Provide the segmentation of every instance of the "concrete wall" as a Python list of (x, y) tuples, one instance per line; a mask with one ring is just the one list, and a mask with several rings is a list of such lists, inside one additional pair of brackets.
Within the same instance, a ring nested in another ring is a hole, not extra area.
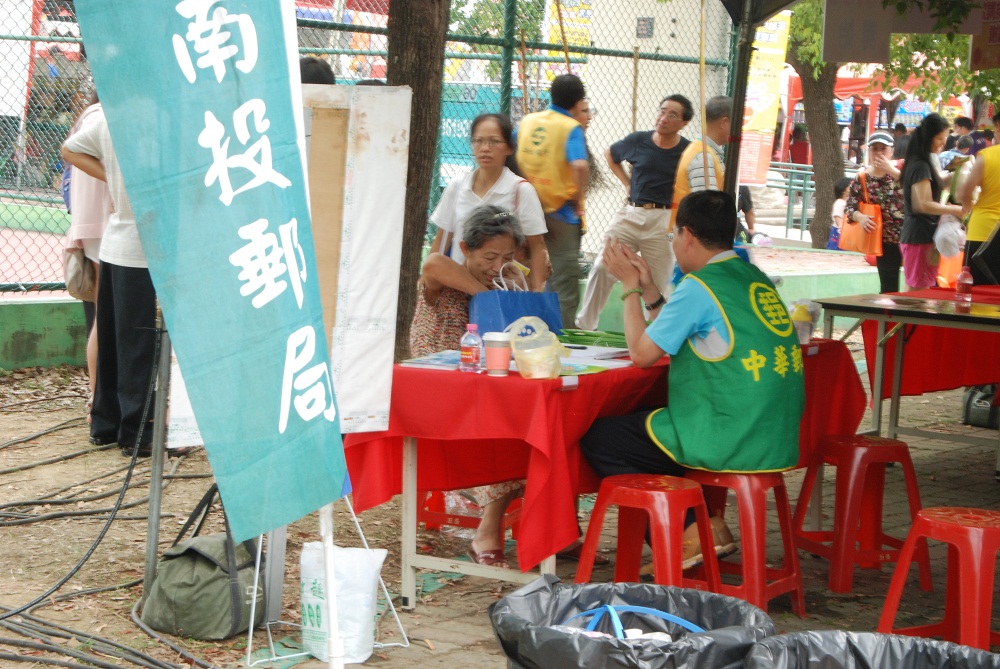
[(83, 307), (80, 301), (67, 297), (63, 298), (0, 298), (0, 369), (7, 370), (36, 366), (55, 366), (63, 364), (83, 365), (85, 361), (86, 337)]

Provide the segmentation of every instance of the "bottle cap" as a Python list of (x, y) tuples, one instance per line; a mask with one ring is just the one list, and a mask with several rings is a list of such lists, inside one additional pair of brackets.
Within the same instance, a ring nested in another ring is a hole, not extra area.
[(472, 332), (477, 332), (478, 330), (478, 325), (474, 323), (471, 323), (467, 324), (467, 331)]

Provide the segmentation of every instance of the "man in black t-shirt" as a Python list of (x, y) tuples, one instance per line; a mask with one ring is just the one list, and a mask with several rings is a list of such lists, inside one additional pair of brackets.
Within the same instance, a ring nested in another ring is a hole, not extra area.
[[(692, 119), (694, 112), (692, 103), (682, 95), (670, 95), (661, 101), (653, 131), (634, 132), (612, 145), (605, 154), (610, 170), (625, 187), (625, 203), (615, 214), (605, 239), (626, 244), (641, 255), (649, 266), (653, 281), (664, 296), (668, 292), (674, 261), (673, 252), (668, 237), (671, 221), (671, 205), (677, 167), (684, 149), (690, 142), (678, 134)], [(602, 253), (598, 255), (589, 275), (582, 304), (576, 316), (577, 328), (592, 330), (597, 328), (601, 312), (617, 279), (603, 266)], [(623, 162), (631, 164), (631, 177), (624, 171)], [(646, 305), (647, 310), (657, 309), (663, 302)]]

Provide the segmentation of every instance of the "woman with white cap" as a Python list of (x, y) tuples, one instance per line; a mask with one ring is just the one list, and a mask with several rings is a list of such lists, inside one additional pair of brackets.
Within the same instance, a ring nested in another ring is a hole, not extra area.
[(899, 244), (901, 230), (904, 218), (903, 209), (903, 191), (899, 181), (900, 171), (891, 159), (894, 139), (888, 132), (879, 131), (872, 134), (868, 141), (868, 165), (862, 169), (851, 183), (845, 208), (844, 225), (862, 225), (867, 232), (876, 228), (872, 218), (858, 210), (858, 204), (865, 201), (879, 205), (882, 215), (882, 239), (883, 253), (876, 260), (880, 283), (880, 292), (899, 292), (899, 277), (902, 260)]

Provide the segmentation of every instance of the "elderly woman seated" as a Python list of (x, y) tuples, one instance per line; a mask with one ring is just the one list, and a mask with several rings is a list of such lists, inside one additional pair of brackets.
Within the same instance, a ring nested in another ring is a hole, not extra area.
[[(495, 280), (500, 276), (504, 264), (513, 260), (516, 251), (525, 239), (518, 221), (513, 214), (495, 206), (487, 205), (475, 209), (463, 226), (463, 238), (460, 245), (464, 258), (461, 264), (440, 253), (430, 253), (423, 265), (418, 287), (418, 300), (410, 334), (411, 355), (418, 356), (456, 348), (469, 322), (469, 299), (476, 293), (493, 289)], [(483, 509), (482, 518), (468, 550), (469, 557), (477, 563), (493, 566), (507, 567), (503, 544), (502, 518), (507, 505), (523, 491), (523, 481), (515, 480), (476, 488), (465, 492)]]

